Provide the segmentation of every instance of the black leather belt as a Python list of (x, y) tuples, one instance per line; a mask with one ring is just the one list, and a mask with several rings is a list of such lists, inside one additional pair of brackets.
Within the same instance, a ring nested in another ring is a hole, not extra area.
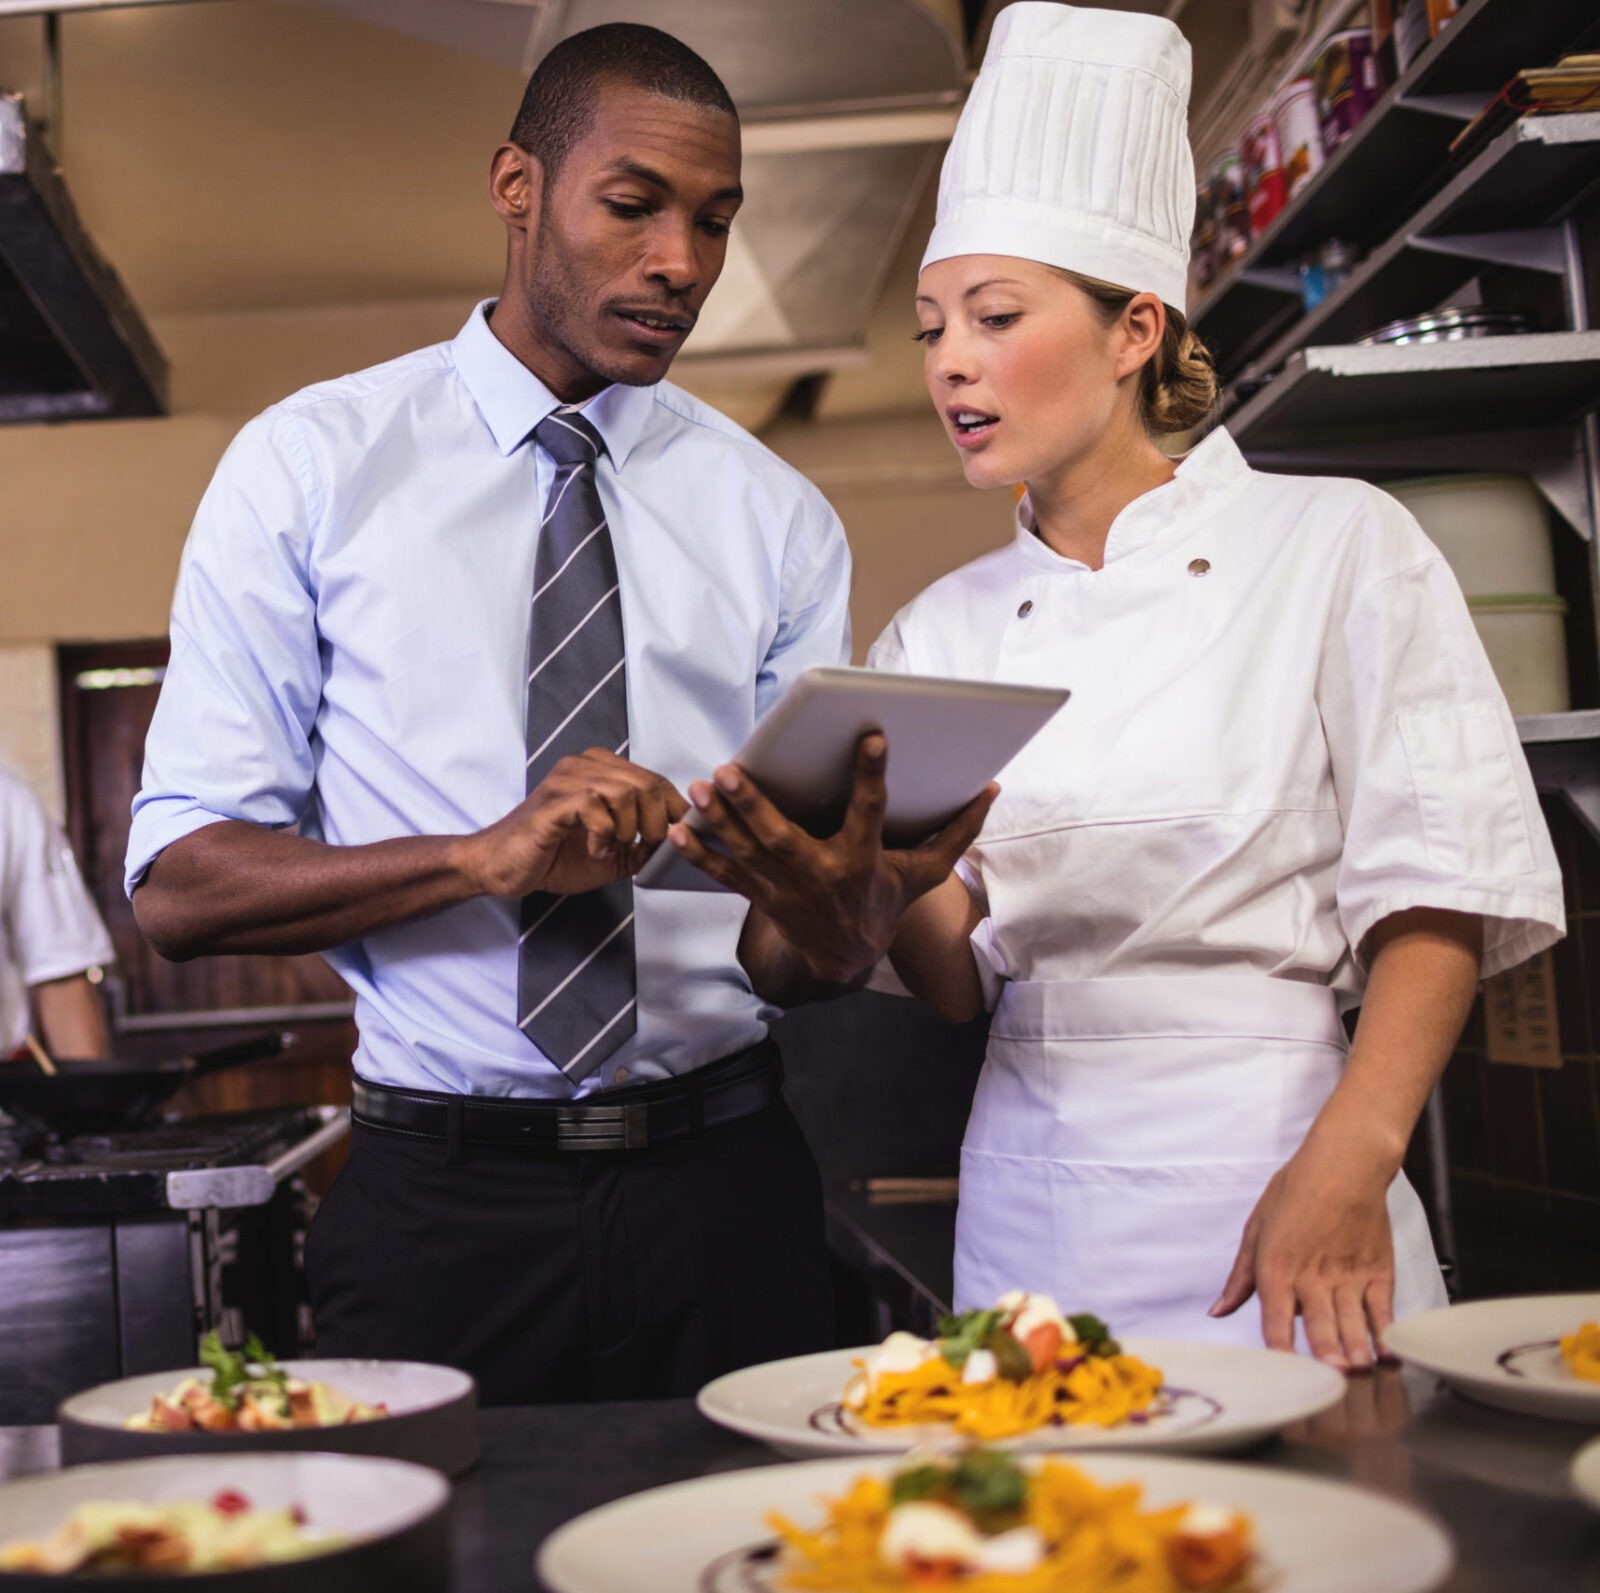
[(352, 1087), (352, 1120), (363, 1127), (442, 1141), (453, 1154), (459, 1147), (477, 1145), (564, 1152), (634, 1151), (756, 1114), (782, 1094), (783, 1073), (777, 1045), (768, 1040), (679, 1077), (569, 1103), (456, 1095), (396, 1089), (355, 1078)]

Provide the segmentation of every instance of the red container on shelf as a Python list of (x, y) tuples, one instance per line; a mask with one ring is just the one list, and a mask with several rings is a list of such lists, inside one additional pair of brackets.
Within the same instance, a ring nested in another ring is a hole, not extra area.
[(1360, 28), (1333, 34), (1315, 61), (1312, 76), (1315, 87), (1318, 119), (1325, 154), (1331, 155), (1375, 105), (1381, 93), (1376, 59), (1373, 54), (1370, 29)]
[(1244, 171), (1251, 236), (1260, 237), (1287, 202), (1288, 190), (1277, 126), (1269, 109), (1255, 118), (1248, 126), (1242, 139), (1240, 153)]

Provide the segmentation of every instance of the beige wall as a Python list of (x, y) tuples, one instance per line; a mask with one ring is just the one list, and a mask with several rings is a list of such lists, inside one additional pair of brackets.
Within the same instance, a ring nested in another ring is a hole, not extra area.
[[(455, 334), (472, 301), (452, 298), (295, 310), (173, 315), (156, 318), (155, 329), (172, 362), (174, 415), (161, 419), (0, 428), (0, 527), (5, 527), (6, 575), (0, 586), (0, 645), (127, 639), (164, 634), (179, 556), (192, 513), (219, 458), (242, 420), (301, 385), (365, 366)], [(777, 450), (820, 485), (844, 519), (856, 559), (855, 610), (858, 641), (869, 642), (898, 606), (938, 575), (1008, 535), (1010, 495), (972, 493), (933, 415), (922, 412), (780, 426), (764, 434)], [(744, 424), (759, 428), (775, 404), (774, 390), (697, 385), (701, 395)]]

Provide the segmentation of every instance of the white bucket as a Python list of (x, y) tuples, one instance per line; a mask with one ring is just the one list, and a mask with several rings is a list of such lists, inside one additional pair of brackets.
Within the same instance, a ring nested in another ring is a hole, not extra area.
[(1385, 489), (1409, 509), (1450, 565), (1467, 597), (1556, 593), (1547, 508), (1537, 490), (1525, 477), (1511, 473), (1414, 478), (1385, 484)]
[(1514, 715), (1565, 713), (1570, 707), (1565, 634), (1566, 603), (1560, 597), (1534, 593), (1468, 597), (1468, 607), (1497, 678)]

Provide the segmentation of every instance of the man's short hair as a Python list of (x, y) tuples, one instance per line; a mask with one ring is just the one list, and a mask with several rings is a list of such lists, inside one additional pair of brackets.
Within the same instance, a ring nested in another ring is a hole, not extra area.
[(581, 31), (559, 42), (544, 57), (529, 80), (509, 140), (539, 159), (547, 185), (591, 125), (603, 82), (628, 84), (683, 103), (738, 115), (733, 100), (719, 77), (702, 57), (671, 35), (648, 25), (612, 22)]

